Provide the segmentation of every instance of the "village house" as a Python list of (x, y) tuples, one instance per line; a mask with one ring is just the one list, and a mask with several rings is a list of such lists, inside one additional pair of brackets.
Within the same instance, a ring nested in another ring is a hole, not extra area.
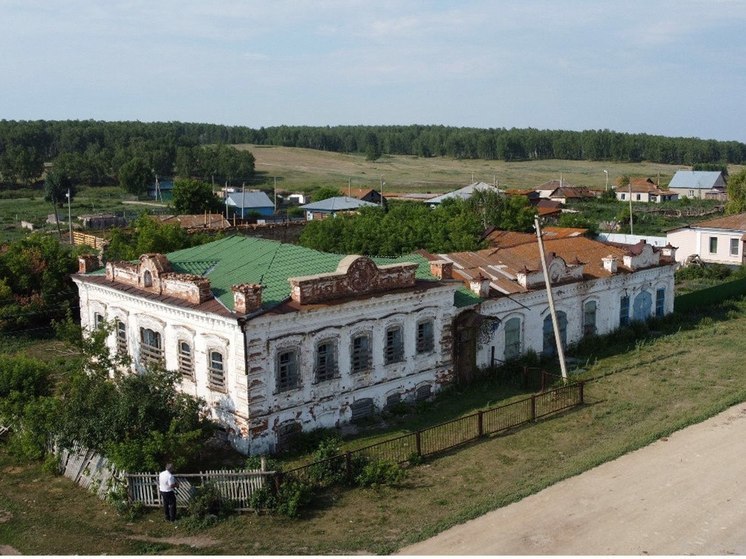
[(669, 191), (677, 194), (681, 197), (692, 198), (725, 200), (727, 196), (725, 191), (726, 187), (726, 181), (722, 172), (716, 171), (700, 171), (678, 170), (673, 176), (668, 186)]
[(90, 329), (105, 321), (113, 325), (110, 349), (131, 355), (135, 371), (153, 363), (181, 373), (181, 390), (205, 399), (215, 419), (225, 426), (236, 449), (253, 454), (281, 449), (295, 432), (321, 427), (332, 427), (364, 417), (401, 401), (425, 400), (452, 381), (451, 329), (454, 295), (461, 283), (438, 279), (440, 265), (415, 254), (395, 260), (326, 254), (289, 244), (249, 237), (232, 237), (165, 255), (145, 254), (136, 262), (108, 262), (105, 269), (90, 273), (96, 262), (90, 258), (81, 259), (81, 273), (72, 277), (79, 287), (82, 327)]
[(306, 218), (309, 222), (314, 219), (324, 219), (328, 217), (332, 217), (339, 213), (348, 213), (355, 212), (364, 207), (376, 207), (378, 204), (346, 196), (338, 196), (299, 206), (306, 212)]
[(589, 188), (581, 186), (576, 186), (561, 179), (557, 180), (550, 180), (536, 187), (534, 190), (539, 193), (539, 197), (543, 199), (549, 199), (564, 204), (571, 202), (596, 198), (595, 193)]
[(259, 216), (269, 216), (273, 215), (275, 208), (274, 203), (265, 192), (258, 190), (250, 190), (252, 191), (227, 192), (225, 199), (226, 210), (230, 210), (231, 215), (244, 219), (252, 215)]
[(469, 200), (476, 192), (490, 192), (501, 195), (506, 192), (497, 187), (483, 182), (474, 182), (464, 187), (438, 196), (432, 197), (425, 202), (433, 207), (438, 205), (447, 200), (455, 199), (456, 200)]
[(649, 178), (639, 179), (632, 179), (627, 186), (622, 186), (615, 188), (615, 195), (618, 201), (627, 201), (653, 203), (659, 203), (678, 200), (679, 195), (675, 192), (667, 190), (660, 189), (653, 180)]
[(674, 229), (667, 232), (668, 243), (678, 247), (677, 258), (680, 263), (686, 263), (689, 258), (696, 256), (703, 262), (739, 266), (744, 263), (744, 241), (746, 237), (746, 212), (703, 221)]

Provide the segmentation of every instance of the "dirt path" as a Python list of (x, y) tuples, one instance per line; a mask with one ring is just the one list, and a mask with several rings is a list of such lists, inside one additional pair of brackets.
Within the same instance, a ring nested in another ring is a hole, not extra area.
[(446, 531), (430, 539), (400, 550), (401, 555), (706, 555), (746, 554), (746, 404), (740, 404), (700, 424), (689, 427), (639, 450), (548, 488), (537, 494)]

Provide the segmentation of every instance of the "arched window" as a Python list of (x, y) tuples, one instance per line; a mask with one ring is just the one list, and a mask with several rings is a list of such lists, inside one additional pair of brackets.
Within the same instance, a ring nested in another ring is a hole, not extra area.
[(417, 353), (429, 353), (433, 351), (434, 347), (434, 324), (432, 319), (427, 319), (417, 323), (416, 342), (416, 347)]
[[(543, 349), (542, 354), (549, 357), (554, 356), (557, 352), (553, 325), (551, 315), (549, 314), (544, 318), (543, 329)], [(566, 334), (567, 324), (567, 317), (565, 312), (561, 311), (556, 312), (561, 345), (565, 349), (567, 342)]]
[(331, 380), (337, 376), (337, 346), (335, 340), (325, 340), (317, 344), (315, 358), (315, 382), (321, 382)]
[(633, 307), (633, 316), (634, 320), (645, 321), (651, 316), (652, 308), (652, 295), (647, 291), (643, 290), (635, 297)]
[(390, 326), (386, 331), (384, 354), (384, 360), (385, 364), (389, 364), (402, 361), (404, 360), (404, 349), (403, 334), (401, 326)]
[(225, 381), (224, 358), (222, 352), (215, 350), (209, 350), (208, 377), (208, 381), (211, 388), (221, 390), (225, 390)]
[(140, 361), (143, 366), (152, 365), (162, 365), (163, 361), (163, 348), (161, 334), (149, 328), (140, 328)]
[(371, 337), (369, 333), (365, 332), (356, 334), (351, 338), (351, 362), (350, 369), (351, 373), (360, 373), (369, 369), (371, 365), (372, 357)]
[(152, 285), (152, 275), (150, 271), (149, 270), (145, 270), (143, 274), (143, 283), (145, 287), (151, 287)]
[(127, 330), (126, 325), (122, 320), (118, 320), (116, 324), (116, 343), (117, 353), (122, 356), (128, 354), (127, 334)]
[(656, 309), (655, 314), (657, 317), (661, 317), (665, 315), (665, 288), (660, 288), (656, 290)]
[(298, 353), (297, 349), (288, 349), (279, 351), (276, 356), (276, 375), (277, 391), (280, 392), (291, 390), (300, 387), (300, 377)]
[(517, 317), (514, 317), (506, 321), (505, 326), (505, 342), (504, 359), (508, 360), (516, 358), (520, 356), (522, 348), (521, 337), (521, 319)]
[(194, 376), (194, 367), (192, 349), (190, 344), (184, 340), (178, 340), (178, 367), (179, 371), (184, 377), (193, 378)]
[(597, 307), (596, 301), (588, 301), (584, 304), (583, 311), (583, 334), (586, 336), (595, 335), (597, 331), (596, 323)]

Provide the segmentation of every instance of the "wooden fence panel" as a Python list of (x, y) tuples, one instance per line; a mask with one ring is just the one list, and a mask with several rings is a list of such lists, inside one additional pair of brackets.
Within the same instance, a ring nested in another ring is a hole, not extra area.
[[(179, 482), (179, 486), (176, 490), (177, 505), (187, 506), (199, 487), (209, 482), (213, 484), (224, 499), (233, 501), (237, 510), (251, 510), (250, 502), (252, 494), (265, 486), (267, 478), (274, 476), (274, 472), (263, 472), (259, 470), (249, 471), (211, 471), (192, 474), (179, 474), (175, 476)], [(159, 507), (161, 504), (157, 473), (137, 473), (135, 474), (126, 474), (129, 499), (134, 502), (139, 502), (148, 507)]]

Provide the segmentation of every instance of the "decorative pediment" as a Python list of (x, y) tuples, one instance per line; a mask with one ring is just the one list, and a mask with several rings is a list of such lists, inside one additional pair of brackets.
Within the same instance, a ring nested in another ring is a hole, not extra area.
[[(579, 281), (583, 279), (584, 264), (576, 257), (571, 265), (568, 265), (566, 261), (552, 252), (547, 255), (547, 269), (550, 280), (550, 283), (554, 285), (571, 281)], [(529, 270), (525, 269), (517, 274), (517, 280), (524, 288), (533, 288), (538, 287), (544, 284), (544, 277), (542, 269), (534, 270)]]
[(624, 262), (624, 266), (634, 271), (634, 270), (646, 268), (658, 265), (660, 264), (660, 253), (654, 249), (652, 245), (648, 244), (644, 241), (639, 241), (641, 242), (633, 246), (623, 258)]
[(173, 273), (171, 264), (166, 256), (162, 254), (143, 254), (136, 263), (121, 261), (114, 261), (106, 263), (106, 278), (113, 282), (133, 286), (159, 295), (175, 297), (195, 304), (199, 304), (213, 297), (210, 286), (210, 281), (205, 277), (189, 274)]
[(414, 263), (407, 263), (378, 266), (370, 258), (357, 255), (350, 255), (341, 260), (335, 272), (326, 274), (289, 278), (292, 299), (301, 304), (311, 304), (387, 291), (415, 286), (415, 275), (418, 265)]

